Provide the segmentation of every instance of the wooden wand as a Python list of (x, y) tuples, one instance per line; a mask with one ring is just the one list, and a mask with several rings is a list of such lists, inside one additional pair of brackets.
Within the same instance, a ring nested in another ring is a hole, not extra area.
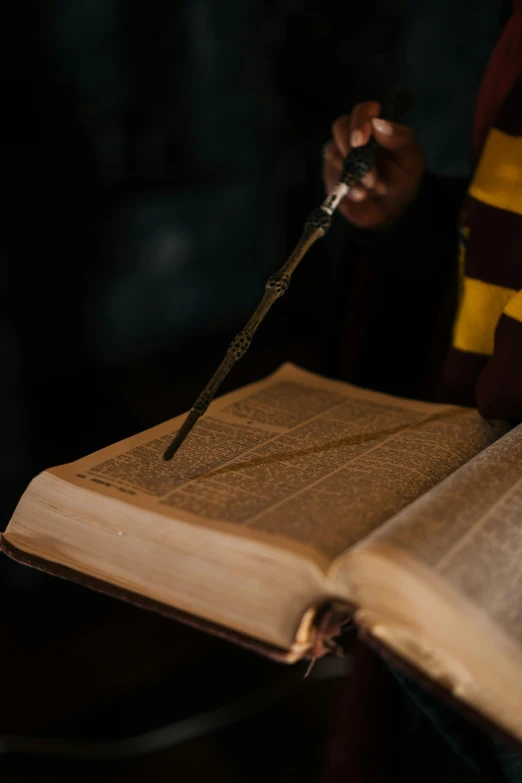
[[(378, 146), (373, 136), (366, 145), (350, 150), (344, 161), (341, 175), (337, 183), (318, 208), (309, 215), (305, 223), (302, 235), (292, 253), (280, 269), (267, 280), (263, 297), (248, 322), (232, 341), (224, 358), (202, 393), (198, 397), (180, 428), (164, 454), (164, 460), (170, 460), (177, 451), (200, 417), (204, 414), (222, 383), (236, 362), (243, 357), (251, 344), (252, 338), (275, 301), (284, 295), (288, 289), (292, 274), (310, 247), (329, 230), (333, 213), (350, 188), (360, 181), (375, 164), (375, 152)], [(380, 114), (382, 118), (392, 121), (397, 121), (400, 115), (413, 105), (412, 95), (403, 87), (398, 87), (393, 90)]]

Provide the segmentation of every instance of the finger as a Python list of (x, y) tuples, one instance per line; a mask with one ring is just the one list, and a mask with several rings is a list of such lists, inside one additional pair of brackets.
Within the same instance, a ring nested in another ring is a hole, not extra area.
[(343, 158), (335, 142), (333, 140), (323, 146), (323, 159), (322, 176), (328, 194), (338, 181), (343, 167)]
[(414, 135), (410, 128), (375, 117), (372, 121), (372, 126), (375, 138), (381, 146), (395, 153), (407, 154), (408, 152), (417, 153), (417, 143)]
[(346, 157), (350, 148), (350, 115), (343, 115), (334, 122), (332, 126), (332, 133), (333, 139), (343, 157)]
[(329, 193), (339, 180), (340, 174), (342, 169), (342, 165), (338, 163), (334, 163), (331, 159), (325, 159), (323, 165), (322, 176), (326, 191), (326, 193)]
[(367, 198), (368, 194), (365, 188), (360, 186), (361, 185), (357, 185), (350, 188), (348, 192), (346, 197), (353, 201), (357, 202), (361, 202)]
[(325, 161), (331, 162), (334, 166), (340, 170), (342, 169), (343, 161), (343, 157), (341, 152), (335, 141), (331, 140), (330, 142), (324, 145), (323, 150), (323, 157)]
[[(323, 157), (325, 161), (331, 163), (339, 173), (342, 171), (344, 160), (339, 149), (335, 141), (332, 140), (323, 146)], [(374, 167), (362, 178), (361, 183), (368, 189), (373, 189), (377, 183), (378, 177), (376, 168)]]
[(380, 104), (376, 102), (367, 102), (357, 104), (354, 108), (350, 116), (350, 143), (351, 147), (356, 148), (362, 146), (368, 142), (372, 134), (372, 127), (371, 123), (372, 119), (378, 116), (380, 109)]
[(374, 166), (361, 180), (361, 184), (364, 185), (367, 190), (371, 190), (375, 188), (378, 180), (376, 168)]

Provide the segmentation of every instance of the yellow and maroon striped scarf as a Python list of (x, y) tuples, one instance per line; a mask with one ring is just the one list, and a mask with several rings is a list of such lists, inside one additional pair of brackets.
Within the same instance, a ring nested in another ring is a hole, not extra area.
[(503, 100), (493, 125), (486, 138), (478, 164), (463, 207), (460, 237), (460, 263), (461, 281), (460, 302), (454, 326), (453, 343), (444, 367), (441, 391), (442, 398), (459, 404), (476, 405), (486, 418), (505, 418), (522, 421), (522, 77), (518, 77)]

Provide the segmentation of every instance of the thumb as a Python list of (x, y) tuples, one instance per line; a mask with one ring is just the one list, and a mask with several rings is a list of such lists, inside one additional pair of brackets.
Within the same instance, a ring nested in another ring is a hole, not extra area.
[(380, 146), (394, 152), (404, 152), (413, 151), (416, 147), (416, 142), (413, 132), (406, 126), (401, 125), (379, 118), (375, 118), (371, 120), (374, 135)]

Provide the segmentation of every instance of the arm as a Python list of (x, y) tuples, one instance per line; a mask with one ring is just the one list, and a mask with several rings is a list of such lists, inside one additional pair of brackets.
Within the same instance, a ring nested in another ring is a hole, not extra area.
[(359, 246), (364, 249), (368, 257), (381, 270), (392, 268), (396, 275), (427, 284), (442, 278), (457, 261), (459, 211), (467, 188), (467, 180), (449, 181), (425, 171), (413, 200), (402, 215), (390, 226), (375, 230), (365, 230), (349, 223), (348, 233)]
[(359, 362), (359, 382), (399, 395), (432, 399), (436, 391), (446, 354), (451, 343), (451, 332), (457, 305), (458, 287), (458, 217), (461, 193), (466, 189), (463, 182), (454, 194), (445, 182), (429, 174), (425, 174), (415, 200), (392, 227), (373, 232), (361, 232), (352, 228), (354, 238), (373, 270), (374, 289), (366, 326), (363, 350)]
[(446, 181), (431, 174), (425, 170), (423, 153), (411, 129), (402, 125), (383, 121), (377, 118), (380, 107), (378, 103), (369, 102), (356, 105), (351, 115), (341, 116), (332, 126), (333, 139), (325, 149), (323, 177), (327, 191), (331, 189), (339, 176), (343, 160), (350, 149), (366, 143), (372, 134), (379, 144), (376, 166), (342, 201), (338, 210), (346, 219), (350, 236), (380, 268), (392, 267), (396, 276), (408, 277), (421, 283), (430, 283), (446, 274), (449, 265), (456, 261), (458, 236), (458, 213), (468, 184), (464, 181)]
[(458, 216), (467, 181), (445, 181), (425, 171), (423, 157), (411, 131), (403, 126), (394, 125), (392, 133), (382, 133), (368, 121), (368, 116), (379, 104), (360, 104), (351, 115), (338, 119), (332, 128), (334, 137), (326, 149), (323, 176), (328, 190), (337, 176), (345, 153), (351, 145), (354, 130), (364, 128), (363, 144), (373, 132), (380, 146), (376, 169), (348, 194), (337, 210), (346, 218), (346, 232), (363, 251), (370, 264), (373, 290), (365, 310), (363, 332), (355, 368), (351, 370), (350, 379), (357, 383), (400, 395), (432, 398), (448, 346), (456, 303), (457, 280)]

